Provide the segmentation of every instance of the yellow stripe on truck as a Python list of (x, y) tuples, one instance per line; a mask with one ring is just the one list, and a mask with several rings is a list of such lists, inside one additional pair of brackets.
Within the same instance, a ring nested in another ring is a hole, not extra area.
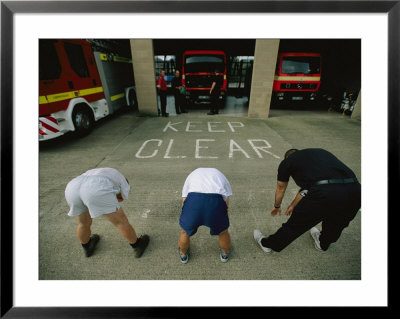
[(279, 81), (320, 81), (320, 77), (304, 76), (276, 76), (275, 75), (274, 80)]
[(115, 63), (116, 62), (120, 62), (127, 63), (132, 63), (132, 61), (130, 59), (122, 57), (116, 56), (115, 55), (113, 59)]
[(39, 96), (39, 104), (47, 104), (48, 102), (45, 96)]
[(87, 89), (72, 91), (60, 93), (44, 96), (39, 96), (39, 104), (44, 104), (62, 101), (78, 97), (81, 97), (89, 95), (103, 92), (103, 87), (94, 87), (96, 88), (91, 88)]
[(114, 101), (121, 98), (125, 97), (125, 94), (123, 93), (116, 95), (110, 97), (111, 101)]
[[(117, 56), (112, 56), (112, 60), (115, 62), (130, 63), (132, 63), (132, 60), (128, 58)], [(109, 61), (107, 54), (101, 53), (99, 55), (101, 60), (104, 61)]]

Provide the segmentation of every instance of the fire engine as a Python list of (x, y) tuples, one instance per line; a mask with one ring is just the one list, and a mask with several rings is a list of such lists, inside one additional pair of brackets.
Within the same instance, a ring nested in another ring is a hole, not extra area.
[[(220, 89), (220, 99), (224, 102), (226, 98), (227, 88), (227, 60), (225, 52), (213, 50), (190, 50), (183, 53), (182, 74), (182, 84), (185, 88), (186, 92), (186, 99), (189, 103), (206, 101), (210, 99), (209, 91), (210, 91), (213, 79), (216, 75), (222, 77), (222, 85)], [(218, 73), (214, 74), (216, 69), (218, 69)]]
[(278, 101), (289, 100), (315, 100), (321, 83), (321, 55), (318, 53), (294, 53), (287, 52), (278, 54), (278, 58), (276, 68), (273, 86), (273, 98)]
[(39, 39), (39, 141), (47, 140), (58, 137), (70, 131), (75, 131), (78, 136), (87, 135), (92, 129), (94, 123), (100, 119), (112, 114), (125, 105), (132, 106), (137, 106), (137, 102), (134, 81), (132, 62), (129, 58), (119, 56), (113, 53), (99, 51), (97, 46), (89, 40), (73, 39), (52, 40), (48, 39)]

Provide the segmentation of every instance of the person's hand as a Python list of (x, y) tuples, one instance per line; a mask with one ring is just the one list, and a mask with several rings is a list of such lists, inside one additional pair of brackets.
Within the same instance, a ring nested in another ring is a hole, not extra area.
[(272, 216), (281, 215), (281, 208), (276, 208), (274, 207), (271, 211), (270, 213)]
[(294, 209), (294, 208), (291, 204), (287, 209), (285, 213), (286, 216), (290, 216), (292, 213)]
[(122, 195), (119, 193), (116, 195), (118, 202), (122, 202), (123, 200)]

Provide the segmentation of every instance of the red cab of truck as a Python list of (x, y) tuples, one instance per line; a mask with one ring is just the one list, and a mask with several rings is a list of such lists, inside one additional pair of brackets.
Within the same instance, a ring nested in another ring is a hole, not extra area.
[(321, 55), (318, 53), (303, 53), (285, 52), (278, 55), (273, 86), (273, 98), (278, 101), (289, 100), (315, 100), (321, 83)]
[(107, 54), (100, 51), (89, 40), (73, 39), (40, 39), (39, 44), (39, 141), (49, 140), (60, 136), (68, 132), (75, 131), (78, 136), (84, 136), (92, 130), (94, 123), (100, 119), (112, 114), (125, 105), (133, 106), (136, 102), (132, 64), (131, 59), (121, 57), (114, 54)]
[(213, 79), (215, 75), (215, 70), (218, 69), (217, 75), (222, 76), (222, 85), (220, 91), (220, 99), (225, 101), (227, 89), (227, 60), (225, 52), (214, 50), (191, 50), (183, 52), (182, 75), (182, 84), (186, 90), (186, 99), (190, 102), (209, 100), (209, 93)]

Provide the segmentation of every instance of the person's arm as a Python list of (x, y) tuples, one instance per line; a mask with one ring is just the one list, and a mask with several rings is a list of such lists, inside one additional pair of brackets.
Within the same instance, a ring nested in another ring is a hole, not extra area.
[(285, 213), (285, 215), (290, 216), (293, 211), (295, 207), (300, 201), (304, 196), (299, 191), (296, 195), (296, 196), (292, 202), (287, 209)]
[(185, 199), (186, 199), (186, 197), (182, 197), (182, 207), (183, 207)]
[(122, 197), (121, 193), (120, 193), (116, 194), (116, 195), (118, 202), (122, 202), (123, 201), (123, 197)]
[(211, 86), (210, 93), (211, 95), (212, 93), (212, 92), (216, 84), (216, 82), (214, 81)]
[(286, 190), (288, 183), (289, 182), (285, 182), (277, 181), (277, 186), (275, 194), (275, 198), (274, 207), (271, 211), (271, 215), (274, 216), (278, 214), (280, 215), (281, 213), (281, 209), (280, 207)]

